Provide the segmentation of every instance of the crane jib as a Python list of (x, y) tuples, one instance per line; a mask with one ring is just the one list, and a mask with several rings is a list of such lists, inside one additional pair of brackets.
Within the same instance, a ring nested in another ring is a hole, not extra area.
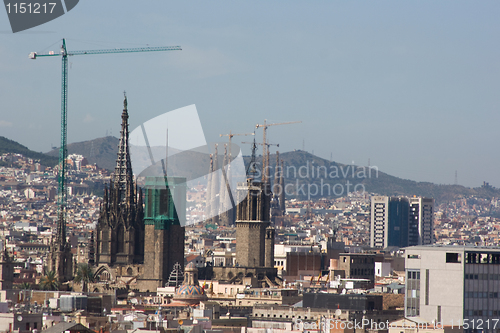
[[(113, 49), (94, 50), (80, 51), (69, 51), (65, 54), (69, 56), (78, 55), (101, 54), (122, 53), (146, 52), (163, 51), (167, 51), (182, 50), (181, 46), (171, 46), (169, 47), (155, 47), (135, 48)], [(32, 59), (36, 59), (38, 57), (62, 56), (62, 53), (54, 53), (54, 52), (43, 54), (38, 54), (37, 52), (33, 52), (28, 56)]]

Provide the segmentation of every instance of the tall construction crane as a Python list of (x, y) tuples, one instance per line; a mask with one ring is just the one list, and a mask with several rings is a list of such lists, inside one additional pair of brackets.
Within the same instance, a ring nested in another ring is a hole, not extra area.
[[(279, 147), (279, 144), (263, 143), (257, 143), (254, 138), (254, 142), (240, 142), (243, 144), (251, 144), (252, 146), (252, 151), (251, 160), (247, 168), (247, 175), (253, 174), (252, 175), (252, 179), (256, 178), (255, 177), (256, 169), (255, 165), (256, 163), (256, 153), (257, 145), (267, 146), (268, 147), (272, 145), (275, 146)], [(265, 158), (263, 155), (263, 163)], [(264, 169), (262, 169), (263, 173), (264, 175)]]
[(231, 143), (232, 138), (235, 136), (242, 136), (255, 135), (255, 132), (249, 133), (232, 133), (231, 129), (229, 134), (220, 134), (220, 137), (227, 136), (229, 140), (229, 143)]
[(229, 157), (231, 157), (231, 146), (232, 138), (235, 136), (242, 136), (255, 135), (255, 132), (249, 133), (232, 133), (231, 129), (229, 134), (220, 134), (220, 137), (226, 136), (228, 137), (229, 145)]
[(58, 235), (64, 238), (61, 242), (65, 242), (66, 203), (67, 199), (66, 177), (67, 167), (67, 110), (68, 88), (68, 56), (81, 55), (101, 54), (120, 53), (146, 52), (161, 51), (167, 51), (182, 50), (180, 46), (156, 47), (128, 48), (122, 48), (95, 50), (73, 51), (67, 51), (65, 39), (62, 39), (62, 44), (60, 53), (51, 52), (44, 54), (39, 54), (35, 52), (31, 52), (29, 56), (32, 60), (41, 57), (45, 57), (62, 56), (62, 62), (61, 107), (61, 143), (59, 151), (59, 163), (58, 188), (58, 204), (59, 210)]
[(240, 142), (243, 144), (252, 144), (265, 146), (269, 147), (270, 146), (275, 146), (279, 147), (279, 144), (265, 143), (264, 145), (264, 143), (248, 142)]
[[(263, 127), (263, 144), (264, 142), (263, 149), (263, 170), (268, 170), (267, 166), (269, 165), (269, 162), (267, 158), (267, 152), (268, 146), (265, 145), (267, 142), (266, 136), (267, 128), (271, 126), (284, 125), (297, 123), (301, 123), (303, 121), (296, 121), (277, 123), (273, 123), (269, 124), (267, 123), (267, 119), (265, 119), (263, 124), (257, 124), (256, 127), (257, 128)], [(267, 171), (262, 173), (262, 180), (263, 182), (268, 181), (269, 175), (267, 175)]]

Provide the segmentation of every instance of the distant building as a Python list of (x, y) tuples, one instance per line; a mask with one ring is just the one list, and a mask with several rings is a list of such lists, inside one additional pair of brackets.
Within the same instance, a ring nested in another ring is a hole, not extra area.
[(43, 320), (42, 313), (20, 312), (17, 313), (13, 312), (8, 313), (0, 313), (0, 332), (9, 332), (30, 333), (36, 330), (41, 330)]
[(383, 296), (381, 295), (346, 294), (320, 293), (303, 293), (303, 307), (308, 308), (339, 309), (363, 311), (383, 310)]
[[(489, 247), (433, 246), (416, 246), (406, 248), (406, 281), (405, 304), (405, 317), (419, 317), (429, 322), (438, 322), (444, 325), (456, 324), (459, 319), (463, 325), (464, 320), (486, 323), (488, 319), (500, 318), (500, 249)], [(488, 330), (487, 326), (482, 328)]]
[(433, 227), (434, 200), (430, 198), (414, 197), (409, 199), (404, 197), (373, 196), (371, 199), (371, 221), (370, 246), (375, 248), (400, 247), (419, 245), (434, 244)]
[(375, 276), (380, 277), (385, 277), (390, 276), (392, 272), (391, 263), (389, 262), (375, 262)]
[(409, 203), (410, 207), (409, 212), (409, 226), (408, 230), (409, 234), (408, 238), (409, 246), (420, 245), (428, 245), (434, 243), (434, 199), (430, 198), (414, 197), (409, 199)]
[(370, 243), (371, 247), (384, 248), (391, 246), (403, 247), (408, 246), (408, 235), (409, 207), (408, 200), (405, 198), (381, 196), (374, 196), (371, 200), (371, 226)]
[(339, 260), (339, 269), (345, 271), (345, 277), (351, 279), (365, 279), (369, 280), (372, 285), (375, 281), (375, 254), (353, 254), (341, 253)]

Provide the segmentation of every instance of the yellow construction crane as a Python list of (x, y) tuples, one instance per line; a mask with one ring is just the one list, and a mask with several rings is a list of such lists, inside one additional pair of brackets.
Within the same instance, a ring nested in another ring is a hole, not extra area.
[(228, 137), (229, 145), (229, 152), (228, 150), (229, 156), (231, 156), (231, 146), (232, 138), (235, 136), (240, 136), (255, 135), (255, 132), (249, 133), (232, 133), (231, 129), (229, 134), (220, 134), (220, 137), (226, 136)]
[[(263, 127), (263, 170), (268, 170), (269, 160), (268, 162), (267, 150), (268, 148), (266, 136), (267, 128), (271, 126), (284, 125), (297, 123), (301, 123), (303, 121), (296, 121), (277, 123), (273, 123), (269, 124), (267, 123), (267, 119), (265, 119), (263, 124), (257, 124), (256, 127), (257, 128)], [(268, 181), (269, 176), (268, 178), (267, 172), (263, 172), (262, 176), (262, 180), (263, 182)]]

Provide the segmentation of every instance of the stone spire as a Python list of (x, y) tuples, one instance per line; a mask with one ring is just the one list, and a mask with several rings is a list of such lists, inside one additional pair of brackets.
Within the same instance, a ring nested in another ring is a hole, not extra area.
[(125, 264), (139, 263), (144, 261), (144, 214), (142, 200), (142, 191), (134, 184), (128, 140), (129, 139), (127, 99), (125, 95), (124, 102), (124, 107), (121, 117), (122, 121), (115, 172), (109, 186), (104, 186), (104, 195), (96, 228), (94, 243), (94, 265), (106, 264), (111, 265), (116, 263)]
[(66, 207), (60, 211), (57, 226), (57, 233), (51, 242), (47, 265), (49, 270), (54, 272), (59, 282), (64, 282), (70, 280), (73, 275), (72, 274), (73, 269), (71, 264), (73, 263), (70, 243), (66, 239), (67, 235), (66, 230), (65, 213)]
[(128, 141), (129, 143), (129, 138), (128, 121), (127, 98), (125, 94), (124, 101), (124, 107), (121, 118), (122, 118), (122, 123), (121, 127), (117, 158), (113, 182), (119, 198), (120, 202), (124, 202), (127, 196), (127, 194), (131, 196), (133, 195), (133, 179), (130, 155)]

